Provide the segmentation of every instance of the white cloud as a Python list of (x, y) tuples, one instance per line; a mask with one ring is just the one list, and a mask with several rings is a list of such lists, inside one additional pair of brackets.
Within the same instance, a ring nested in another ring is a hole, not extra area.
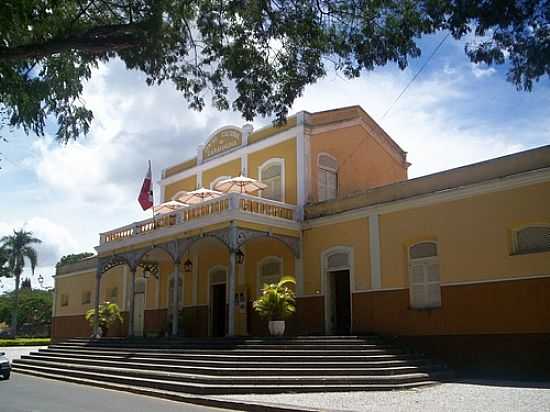
[[(95, 119), (88, 137), (62, 147), (50, 139), (34, 140), (31, 153), (24, 162), (26, 173), (31, 172), (32, 181), (18, 186), (10, 194), (10, 204), (0, 204), (0, 212), (7, 218), (0, 222), (0, 234), (22, 226), (27, 221), (27, 228), (45, 241), (41, 248), (40, 272), (49, 275), (54, 272), (54, 264), (61, 255), (90, 250), (98, 243), (98, 233), (150, 216), (139, 209), (136, 199), (144, 175), (147, 160), (153, 160), (155, 179), (159, 178), (160, 169), (195, 155), (196, 146), (218, 127), (229, 124), (241, 125), (245, 123), (239, 114), (230, 112), (220, 113), (211, 108), (199, 113), (188, 109), (185, 99), (169, 84), (158, 87), (147, 87), (142, 75), (134, 71), (127, 71), (122, 63), (116, 61), (99, 67), (85, 88), (84, 101), (94, 112)], [(439, 72), (423, 72), (383, 120), (383, 115), (410, 80), (411, 71), (384, 70), (366, 75), (352, 81), (333, 75), (307, 88), (305, 94), (294, 105), (292, 112), (301, 110), (314, 111), (359, 104), (409, 153), (408, 158), (413, 163), (408, 176), (414, 177), (518, 151), (550, 138), (550, 121), (538, 121), (535, 129), (531, 117), (519, 116), (500, 121), (485, 114), (486, 102), (479, 98), (477, 86), (494, 73), (479, 67), (471, 67), (461, 59), (459, 63), (450, 59)], [(477, 80), (469, 74), (471, 69), (484, 71)], [(267, 123), (266, 119), (258, 119), (255, 126)], [(497, 110), (500, 100), (493, 97)]]
[(496, 70), (492, 67), (484, 67), (481, 65), (477, 63), (471, 63), (471, 69), (474, 76), (478, 79), (484, 78), (486, 77), (490, 77), (496, 73)]
[[(441, 75), (435, 75), (426, 80), (419, 80), (412, 85), (384, 119), (381, 118), (408, 82), (408, 75), (404, 73), (369, 74), (363, 78), (351, 80), (334, 77), (322, 81), (308, 91), (295, 105), (296, 110), (303, 110), (313, 111), (355, 104), (361, 105), (388, 133), (408, 154), (408, 160), (413, 164), (409, 170), (409, 177), (415, 177), (475, 162), (519, 151), (525, 148), (514, 135), (506, 135), (504, 131), (477, 125), (457, 112), (458, 107), (469, 103), (471, 97), (463, 90), (463, 76), (453, 71), (446, 71)], [(329, 108), (325, 102), (331, 102)]]

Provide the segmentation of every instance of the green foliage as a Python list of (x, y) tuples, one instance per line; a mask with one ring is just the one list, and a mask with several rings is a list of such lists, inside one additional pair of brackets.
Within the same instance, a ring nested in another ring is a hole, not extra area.
[(5, 277), (10, 277), (10, 274), (9, 269), (7, 266), (7, 259), (8, 261), (7, 251), (2, 247), (0, 247), (0, 278)]
[[(99, 326), (103, 331), (105, 335), (110, 327), (114, 322), (118, 321), (122, 323), (123, 319), (121, 315), (120, 310), (117, 304), (107, 301), (99, 305)], [(93, 331), (95, 322), (95, 307), (86, 312), (85, 317), (86, 320), (88, 320)]]
[(45, 346), (51, 343), (51, 338), (18, 338), (16, 339), (0, 339), (0, 347), (23, 346)]
[[(17, 311), (17, 324), (30, 324), (34, 326), (47, 324), (51, 324), (53, 296), (50, 291), (35, 289), (36, 290), (22, 288), (18, 297), (19, 299)], [(12, 323), (12, 311), (14, 303), (14, 299), (15, 291), (0, 294), (0, 323), (4, 322), (10, 326)]]
[(405, 69), (410, 58), (421, 55), (417, 42), (422, 36), (440, 31), (449, 31), (456, 40), (474, 32), (476, 38), (466, 46), (465, 52), (471, 61), (492, 64), (509, 63), (508, 79), (520, 89), (531, 90), (534, 81), (550, 74), (550, 6), (547, 0), (489, 0), (485, 1), (399, 0), (372, 1), (368, 0), (248, 0), (200, 0), (192, 1), (160, 0), (76, 1), (68, 0), (3, 0), (0, 4), (0, 85), (0, 122), (43, 136), (47, 116), (52, 115), (58, 122), (57, 139), (65, 142), (87, 132), (93, 117), (80, 98), (84, 83), (98, 63), (119, 57), (129, 69), (143, 71), (148, 86), (171, 81), (194, 109), (202, 109), (209, 97), (216, 108), (239, 110), (248, 121), (257, 115), (275, 115), (279, 121), (283, 120), (294, 100), (302, 94), (306, 86), (315, 82), (326, 74), (328, 65), (349, 78), (358, 76), (364, 71), (393, 62)]
[(262, 290), (262, 294), (257, 300), (253, 302), (253, 306), (260, 316), (269, 320), (283, 320), (291, 316), (296, 312), (295, 299), (295, 294), (293, 290), (286, 285), (295, 285), (296, 283), (294, 278), (289, 276), (285, 276), (276, 284), (266, 284)]
[(17, 333), (19, 296), (20, 278), (26, 262), (30, 263), (32, 275), (37, 265), (38, 254), (32, 245), (41, 243), (41, 240), (33, 237), (31, 232), (20, 229), (19, 231), (14, 230), (12, 235), (5, 236), (0, 239), (0, 246), (3, 250), (4, 256), (6, 260), (7, 272), (7, 276), (15, 278), (15, 284), (14, 297), (12, 307), (12, 316), (11, 325), (14, 339)]
[(84, 253), (73, 254), (69, 254), (61, 257), (59, 261), (56, 263), (56, 267), (62, 266), (63, 265), (75, 263), (84, 259), (94, 256), (94, 253), (86, 252), (82, 252)]

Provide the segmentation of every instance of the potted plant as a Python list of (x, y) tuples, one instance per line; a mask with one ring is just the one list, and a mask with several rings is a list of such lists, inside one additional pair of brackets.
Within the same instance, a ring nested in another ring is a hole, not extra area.
[(262, 294), (253, 304), (254, 308), (262, 318), (269, 319), (268, 327), (269, 331), (272, 336), (282, 336), (285, 331), (285, 320), (296, 312), (295, 299), (295, 292), (288, 286), (296, 284), (295, 279), (289, 276), (284, 276), (277, 284), (265, 284), (262, 290)]
[[(120, 310), (117, 304), (106, 301), (99, 305), (99, 337), (107, 335), (108, 330), (113, 323), (117, 320), (122, 323), (123, 321)], [(95, 320), (95, 307), (86, 312), (85, 318), (90, 324), (92, 330), (94, 330)]]

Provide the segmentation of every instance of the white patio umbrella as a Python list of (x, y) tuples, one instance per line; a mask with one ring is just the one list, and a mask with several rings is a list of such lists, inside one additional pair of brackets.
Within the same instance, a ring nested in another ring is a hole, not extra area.
[(188, 205), (200, 203), (207, 200), (214, 199), (223, 195), (221, 192), (204, 188), (201, 188), (190, 192), (186, 192), (179, 195), (175, 200), (184, 203)]
[(219, 182), (215, 185), (215, 189), (221, 192), (254, 193), (267, 187), (267, 185), (255, 179), (247, 177), (241, 175), (239, 176), (224, 180)]
[(171, 213), (178, 209), (185, 207), (187, 207), (187, 205), (181, 202), (173, 200), (172, 200), (160, 204), (155, 206), (153, 206), (153, 211), (155, 215), (160, 215), (168, 213)]

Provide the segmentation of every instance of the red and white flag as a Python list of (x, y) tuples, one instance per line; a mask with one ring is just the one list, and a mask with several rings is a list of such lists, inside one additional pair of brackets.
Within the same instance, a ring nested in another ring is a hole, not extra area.
[(143, 210), (147, 210), (153, 206), (153, 193), (152, 180), (151, 161), (149, 161), (148, 168), (146, 175), (144, 179), (140, 193), (138, 197), (138, 200)]

